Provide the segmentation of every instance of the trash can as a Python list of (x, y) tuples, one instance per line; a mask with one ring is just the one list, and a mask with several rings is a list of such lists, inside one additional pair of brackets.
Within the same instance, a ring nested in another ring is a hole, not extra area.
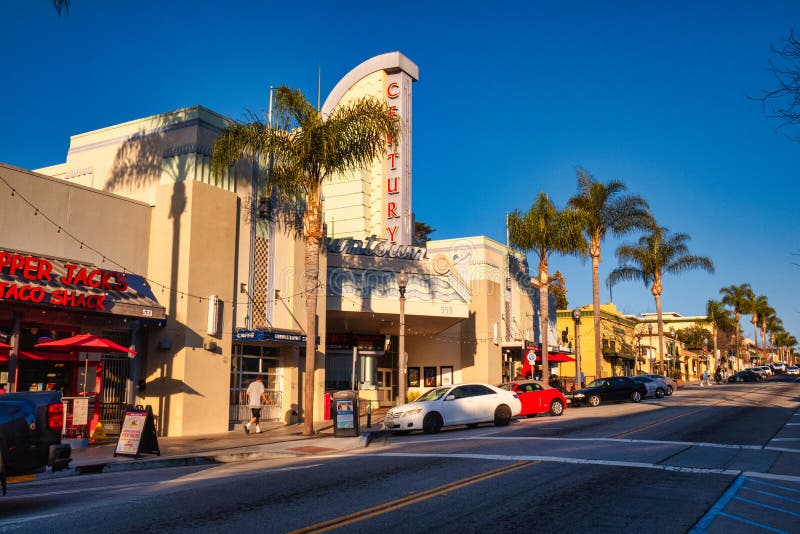
[(359, 417), (358, 396), (356, 391), (347, 390), (334, 392), (331, 397), (334, 432), (334, 437), (355, 437), (359, 436)]

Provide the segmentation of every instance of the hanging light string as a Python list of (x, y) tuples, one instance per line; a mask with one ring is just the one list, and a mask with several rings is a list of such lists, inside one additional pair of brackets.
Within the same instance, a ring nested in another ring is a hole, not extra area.
[[(35, 217), (40, 217), (57, 229), (57, 234), (62, 234), (76, 242), (81, 250), (85, 249), (93, 252), (101, 258), (101, 263), (115, 266), (124, 273), (132, 273), (134, 272), (100, 250), (92, 246), (60, 224), (13, 187), (1, 174), (0, 180), (10, 191), (11, 196), (18, 199), (28, 205), (33, 211)], [(291, 295), (278, 297), (270, 299), (250, 299), (242, 301), (235, 300), (229, 301), (218, 299), (223, 303), (237, 306), (246, 305), (251, 301), (257, 304), (267, 304), (302, 296), (319, 290), (322, 286), (318, 283), (315, 287), (309, 290), (302, 290)], [(196, 299), (201, 303), (210, 300), (209, 298), (173, 288), (167, 284), (141, 276), (152, 289), (160, 288), (162, 293), (168, 292), (177, 294), (181, 299), (185, 298)]]

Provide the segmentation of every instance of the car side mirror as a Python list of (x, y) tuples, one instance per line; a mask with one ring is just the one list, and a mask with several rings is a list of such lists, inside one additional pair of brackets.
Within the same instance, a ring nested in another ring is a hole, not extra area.
[(455, 396), (451, 394), (452, 395), (448, 395), (445, 399), (445, 401), (451, 401), (455, 400)]

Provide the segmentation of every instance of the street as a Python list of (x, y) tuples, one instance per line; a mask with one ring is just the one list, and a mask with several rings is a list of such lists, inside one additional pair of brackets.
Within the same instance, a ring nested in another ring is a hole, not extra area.
[(338, 529), (343, 532), (496, 532), (500, 531), (673, 532), (800, 532), (800, 385), (780, 376), (763, 383), (685, 388), (671, 397), (639, 403), (604, 404), (596, 408), (569, 408), (563, 417), (542, 416), (519, 420), (504, 428), (484, 425), (474, 429), (457, 428), (434, 435), (417, 434), (379, 438), (355, 453), (269, 460), (64, 477), (15, 485), (7, 497), (0, 499), (0, 532), (240, 531), (250, 527), (267, 532), (319, 532)]

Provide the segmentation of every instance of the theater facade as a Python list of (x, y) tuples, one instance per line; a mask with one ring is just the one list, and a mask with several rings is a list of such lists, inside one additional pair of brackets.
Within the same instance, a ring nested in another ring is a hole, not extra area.
[[(0, 164), (0, 340), (12, 347), (0, 355), (0, 389), (61, 387), (66, 394), (91, 396), (112, 431), (120, 410), (131, 404), (152, 405), (160, 436), (189, 436), (235, 429), (246, 416), (243, 392), (256, 375), (263, 374), (271, 402), (265, 418), (290, 424), (301, 421), (307, 330), (303, 278), (303, 243), (298, 214), (263, 197), (261, 178), (248, 163), (237, 165), (221, 176), (211, 173), (209, 161), (214, 140), (232, 121), (202, 106), (194, 106), (72, 136), (65, 163), (32, 171)], [(539, 339), (538, 300), (524, 257), (498, 242), (481, 236), (414, 243), (412, 198), (412, 87), (420, 77), (418, 67), (398, 51), (369, 59), (344, 76), (324, 103), (323, 114), (340, 103), (369, 94), (386, 101), (389, 112), (403, 122), (401, 139), (387, 145), (386, 157), (361, 171), (331, 178), (323, 190), (327, 233), (320, 266), (325, 275), (318, 291), (314, 422), (324, 426), (324, 393), (354, 387), (362, 398), (383, 406), (398, 403), (400, 376), (405, 376), (409, 398), (432, 386), (469, 381), (497, 383), (517, 373), (529, 345)], [(41, 337), (56, 339), (87, 332), (103, 335), (137, 351), (133, 358), (120, 354), (51, 354), (33, 349)], [(400, 273), (405, 277), (405, 359), (400, 362)]]

